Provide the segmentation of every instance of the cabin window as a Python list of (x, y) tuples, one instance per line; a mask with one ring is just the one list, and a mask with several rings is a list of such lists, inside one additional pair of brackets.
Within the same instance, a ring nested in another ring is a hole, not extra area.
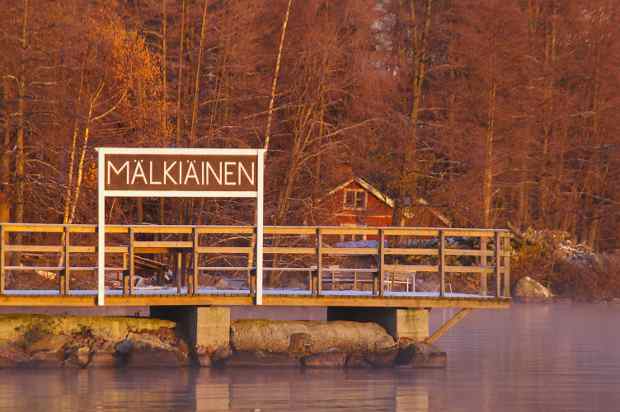
[(367, 193), (363, 190), (355, 190), (349, 189), (344, 191), (344, 209), (355, 209), (359, 210), (366, 209), (367, 205)]

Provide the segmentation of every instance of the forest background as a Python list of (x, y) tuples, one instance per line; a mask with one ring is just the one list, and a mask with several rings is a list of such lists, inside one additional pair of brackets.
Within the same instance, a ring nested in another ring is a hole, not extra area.
[[(96, 146), (203, 147), (267, 147), (266, 224), (299, 224), (326, 191), (354, 174), (365, 178), (395, 199), (394, 225), (400, 224), (403, 209), (422, 197), (452, 220), (455, 226), (530, 228), (562, 232), (597, 251), (610, 252), (618, 248), (620, 148), (620, 54), (618, 4), (615, 0), (32, 0), (5, 1), (0, 12), (0, 222), (93, 223), (96, 217)], [(249, 223), (252, 219), (252, 208), (236, 201), (181, 201), (153, 199), (127, 199), (108, 202), (110, 220), (119, 223)]]

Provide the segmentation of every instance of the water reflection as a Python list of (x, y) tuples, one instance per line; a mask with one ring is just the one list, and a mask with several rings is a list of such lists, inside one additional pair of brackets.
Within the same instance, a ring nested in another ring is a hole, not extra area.
[[(56, 411), (77, 410), (136, 411), (324, 411), (513, 411), (536, 410), (555, 411), (600, 411), (617, 410), (620, 403), (620, 331), (616, 327), (620, 314), (620, 306), (519, 306), (510, 311), (476, 312), (442, 339), (441, 345), (449, 354), (449, 367), (445, 370), (357, 370), (239, 369), (221, 370), (173, 369), (131, 370), (0, 370), (0, 410)], [(448, 314), (437, 311), (432, 316), (434, 327)]]

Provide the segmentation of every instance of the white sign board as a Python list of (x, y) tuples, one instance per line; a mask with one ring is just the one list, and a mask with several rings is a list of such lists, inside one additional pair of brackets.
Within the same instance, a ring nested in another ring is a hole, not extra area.
[(263, 224), (264, 172), (264, 149), (214, 149), (192, 148), (97, 148), (98, 156), (98, 305), (105, 305), (105, 198), (110, 197), (187, 197), (256, 198), (257, 203), (256, 216), (256, 304), (262, 304), (263, 254)]

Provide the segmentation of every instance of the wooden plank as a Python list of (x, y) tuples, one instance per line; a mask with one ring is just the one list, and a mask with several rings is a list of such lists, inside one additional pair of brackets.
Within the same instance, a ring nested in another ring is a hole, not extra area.
[(2, 223), (0, 226), (0, 295), (4, 294), (5, 290), (6, 281), (5, 274), (5, 236), (6, 238), (5, 231), (5, 227)]
[(5, 245), (5, 252), (19, 252), (42, 253), (61, 253), (63, 250), (63, 246), (59, 245), (27, 245), (22, 244), (18, 245)]
[(183, 256), (181, 252), (177, 252), (176, 255), (176, 276), (177, 294), (181, 294), (182, 285), (183, 265)]
[(16, 271), (59, 271), (64, 270), (64, 266), (7, 266), (6, 265), (5, 270)]
[(197, 229), (199, 234), (252, 234), (255, 229), (251, 226), (199, 226)]
[(322, 231), (319, 227), (316, 230), (316, 253), (317, 265), (316, 263), (317, 268), (315, 278), (312, 287), (312, 294), (316, 296), (320, 294), (321, 289), (322, 273), (322, 256), (323, 252), (322, 243)]
[(377, 288), (378, 286), (378, 296), (384, 296), (385, 272), (385, 251), (386, 249), (384, 244), (385, 240), (385, 233), (384, 229), (380, 229), (379, 232), (378, 257), (378, 280), (377, 278), (378, 283)]
[[(110, 253), (117, 254), (124, 253), (128, 253), (128, 247), (126, 246), (106, 246), (105, 249), (106, 254)], [(107, 232), (107, 228), (106, 226), (106, 230)]]
[(188, 285), (188, 293), (192, 295), (196, 294), (199, 287), (199, 281), (200, 253), (198, 250), (200, 245), (199, 241), (200, 239), (200, 235), (197, 229), (198, 228), (194, 228), (192, 237), (193, 241), (193, 257), (192, 255), (193, 268), (191, 280), (190, 285)]
[(397, 255), (420, 256), (438, 256), (438, 249), (410, 248), (385, 248), (384, 255)]
[(198, 247), (197, 249), (198, 253), (205, 254), (247, 254), (251, 252), (251, 247)]
[(482, 255), (487, 256), (493, 256), (494, 253), (491, 251), (483, 251), (479, 249), (450, 249), (446, 248), (445, 251), (446, 256), (472, 256), (477, 257)]
[(379, 252), (377, 248), (344, 248), (326, 247), (322, 249), (322, 253), (326, 255), (375, 255)]
[(287, 235), (314, 235), (316, 232), (316, 228), (312, 227), (298, 227), (284, 226), (280, 227), (274, 226), (264, 226), (264, 233), (270, 235), (274, 234)]
[(434, 237), (438, 235), (438, 229), (428, 228), (384, 228), (384, 232), (385, 236), (417, 236)]
[(495, 264), (494, 271), (496, 278), (496, 297), (501, 297), (501, 240), (499, 232), (495, 232)]
[(492, 273), (494, 269), (490, 268), (483, 268), (479, 266), (446, 266), (445, 271), (449, 273)]
[(158, 225), (150, 226), (140, 225), (138, 226), (131, 226), (134, 232), (134, 233), (147, 234), (191, 234), (193, 230), (193, 226), (162, 226)]
[(263, 247), (264, 254), (289, 254), (293, 255), (302, 254), (307, 254), (312, 255), (316, 253), (316, 249), (311, 247)]
[(372, 228), (367, 228), (345, 227), (327, 227), (321, 229), (324, 236), (325, 235), (378, 235), (378, 229)]
[(445, 282), (446, 284), (445, 277), (446, 272), (445, 247), (445, 238), (446, 234), (444, 230), (440, 230), (439, 235), (439, 254), (438, 267), (440, 278), (440, 296), (443, 297), (445, 296)]
[(382, 297), (334, 296), (273, 296), (265, 295), (263, 299), (263, 304), (267, 306), (293, 306), (316, 307), (353, 307), (404, 308), (446, 308), (450, 307), (461, 308), (484, 309), (506, 309), (510, 308), (510, 300), (487, 298), (482, 299), (468, 298), (448, 298), (396, 297), (388, 296)]
[[(481, 237), (480, 240), (480, 249), (481, 253), (480, 258), (480, 266), (486, 269), (488, 264), (488, 253), (490, 253), (487, 246), (488, 242), (487, 238)], [(488, 281), (486, 272), (482, 272), (480, 275), (480, 294), (485, 297), (488, 293)]]
[(388, 272), (401, 273), (424, 272), (439, 272), (439, 266), (429, 265), (385, 265), (384, 271)]
[[(96, 247), (94, 246), (78, 246), (70, 245), (69, 250), (70, 253), (96, 253)], [(75, 233), (70, 231), (69, 233)]]
[(21, 233), (25, 232), (34, 233), (63, 233), (63, 225), (32, 224), (22, 224), (8, 223), (4, 225), (6, 233)]
[(129, 236), (128, 243), (129, 241), (128, 250), (128, 260), (127, 264), (128, 266), (127, 275), (123, 279), (123, 295), (126, 296), (131, 295), (133, 291), (133, 283), (135, 275), (135, 249), (136, 245), (135, 238), (134, 228), (130, 226), (128, 236)]
[[(187, 249), (192, 248), (192, 241), (134, 241), (134, 249), (149, 248), (163, 248), (176, 249), (185, 248)], [(130, 229), (133, 230), (133, 228)]]
[[(503, 238), (506, 252), (508, 253), (501, 253), (504, 257), (504, 266), (503, 270), (504, 276), (504, 297), (508, 298), (511, 296), (510, 273), (510, 247), (511, 249), (510, 239)], [(504, 252), (504, 250), (500, 251)], [(505, 256), (506, 254), (509, 256)]]
[(64, 269), (59, 274), (59, 290), (61, 295), (68, 294), (70, 285), (70, 271), (71, 273), (70, 264), (70, 235), (69, 228), (65, 225), (63, 234), (64, 240)]
[(424, 342), (428, 344), (433, 344), (453, 327), (469, 314), (473, 310), (470, 308), (463, 308), (437, 329), (431, 336), (427, 338)]

